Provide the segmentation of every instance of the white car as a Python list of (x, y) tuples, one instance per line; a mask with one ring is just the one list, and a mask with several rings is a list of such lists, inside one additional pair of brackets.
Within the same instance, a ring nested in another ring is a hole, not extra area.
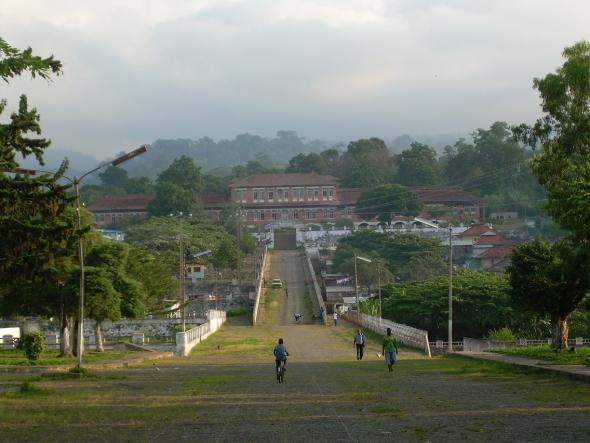
[(276, 278), (278, 279), (273, 279), (271, 283), (271, 287), (274, 288), (282, 288), (283, 286), (281, 279)]

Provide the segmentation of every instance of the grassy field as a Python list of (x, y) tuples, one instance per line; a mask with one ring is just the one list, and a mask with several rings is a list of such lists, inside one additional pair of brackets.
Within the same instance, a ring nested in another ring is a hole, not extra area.
[(560, 352), (556, 351), (547, 345), (542, 346), (526, 347), (520, 348), (491, 350), (491, 352), (495, 352), (512, 355), (557, 362), (563, 364), (574, 364), (590, 366), (590, 348), (577, 348), (575, 352)]
[[(0, 365), (36, 366), (67, 365), (74, 365), (76, 362), (76, 357), (59, 357), (59, 352), (55, 351), (47, 351), (43, 352), (38, 360), (31, 361), (26, 358), (22, 350), (15, 349), (13, 350), (0, 350)], [(139, 355), (141, 352), (125, 350), (121, 351), (110, 350), (100, 353), (99, 352), (87, 351), (83, 356), (84, 363), (99, 363), (123, 359)]]
[[(191, 356), (141, 364), (120, 370), (98, 372), (76, 379), (68, 375), (31, 377), (24, 374), (0, 374), (0, 441), (176, 441), (180, 440), (219, 441), (265, 441), (279, 439), (305, 441), (316, 440), (371, 441), (394, 440), (429, 441), (585, 441), (590, 420), (590, 386), (549, 375), (537, 369), (524, 369), (500, 363), (456, 357), (425, 358), (420, 353), (402, 349), (393, 373), (374, 354), (359, 362), (355, 360), (352, 342), (354, 327), (343, 321), (336, 327), (304, 325), (281, 327), (239, 325), (233, 317), (221, 330), (196, 347)], [(273, 347), (278, 336), (285, 337), (291, 353), (285, 385), (278, 385), (274, 379)], [(367, 333), (368, 348), (374, 350), (380, 347), (381, 336)]]

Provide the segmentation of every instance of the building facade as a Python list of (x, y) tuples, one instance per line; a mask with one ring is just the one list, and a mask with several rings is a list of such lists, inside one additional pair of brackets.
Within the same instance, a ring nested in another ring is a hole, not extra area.
[(273, 174), (255, 175), (237, 179), (230, 183), (230, 198), (232, 203), (241, 209), (242, 215), (249, 225), (265, 225), (269, 224), (291, 226), (324, 222), (333, 223), (340, 218), (348, 218), (354, 221), (358, 220), (353, 208), (356, 201), (352, 202), (348, 196), (350, 190), (339, 190), (336, 177), (309, 173), (293, 173), (291, 174)]

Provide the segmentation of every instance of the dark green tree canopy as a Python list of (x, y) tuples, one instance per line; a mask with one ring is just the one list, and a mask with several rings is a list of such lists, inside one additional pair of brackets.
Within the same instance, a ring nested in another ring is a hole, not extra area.
[(392, 162), (392, 158), (386, 145), (381, 139), (375, 138), (363, 139), (349, 143), (347, 150), (342, 157), (340, 176), (340, 182), (342, 187), (373, 187), (388, 182), (391, 176)]
[(390, 225), (394, 215), (415, 215), (419, 214), (422, 205), (415, 193), (404, 186), (396, 184), (385, 184), (376, 187), (361, 194), (356, 206), (356, 213), (366, 220), (370, 220), (376, 217), (381, 222)]
[(409, 150), (404, 150), (397, 158), (397, 164), (398, 170), (396, 176), (396, 181), (401, 184), (407, 186), (420, 186), (433, 185), (440, 182), (440, 171), (436, 156), (436, 151), (432, 148), (424, 144), (413, 142)]
[(546, 314), (551, 316), (554, 344), (558, 348), (567, 348), (568, 324), (568, 317), (584, 300), (588, 299), (588, 292), (590, 288), (590, 245), (586, 242), (577, 241), (574, 237), (570, 236), (562, 239), (552, 245), (541, 239), (521, 244), (513, 252), (511, 265), (508, 269), (513, 299), (523, 307), (538, 314)]
[(554, 72), (534, 80), (534, 86), (540, 94), (544, 116), (531, 127), (522, 125), (514, 130), (520, 138), (533, 146), (541, 145), (540, 151), (533, 159), (532, 166), (535, 174), (546, 189), (548, 197), (548, 211), (560, 226), (573, 232), (585, 239), (590, 239), (590, 146), (590, 42), (582, 41), (564, 50), (565, 63)]

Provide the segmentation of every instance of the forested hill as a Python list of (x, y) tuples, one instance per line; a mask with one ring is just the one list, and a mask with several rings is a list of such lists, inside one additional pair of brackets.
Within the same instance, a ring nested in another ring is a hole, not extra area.
[(165, 140), (158, 140), (151, 145), (151, 149), (147, 153), (125, 166), (130, 176), (146, 176), (153, 179), (160, 172), (168, 167), (174, 159), (184, 155), (190, 158), (205, 171), (210, 172), (219, 171), (222, 175), (225, 171), (219, 169), (229, 169), (234, 166), (246, 164), (250, 160), (262, 160), (269, 165), (283, 166), (288, 163), (290, 159), (300, 153), (321, 152), (329, 147), (326, 142), (317, 140), (307, 142), (294, 131), (278, 131), (274, 138), (267, 138), (256, 135), (246, 134), (237, 135), (233, 140), (221, 140), (217, 142), (207, 136), (196, 141), (187, 139)]

